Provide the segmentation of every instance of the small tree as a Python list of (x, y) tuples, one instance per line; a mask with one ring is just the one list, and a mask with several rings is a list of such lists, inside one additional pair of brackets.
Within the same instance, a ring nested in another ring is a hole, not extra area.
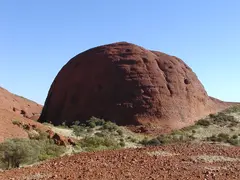
[(7, 169), (20, 167), (21, 164), (34, 162), (38, 157), (39, 153), (35, 147), (34, 149), (34, 144), (31, 144), (29, 140), (25, 139), (10, 139), (12, 140), (8, 140), (1, 144), (0, 145), (0, 156), (1, 166), (3, 166), (3, 168), (7, 168)]

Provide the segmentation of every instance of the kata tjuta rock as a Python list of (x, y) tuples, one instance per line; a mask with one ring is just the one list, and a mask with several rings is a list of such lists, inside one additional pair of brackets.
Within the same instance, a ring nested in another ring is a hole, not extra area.
[(1, 87), (0, 88), (0, 109), (2, 110), (6, 110), (15, 114), (17, 114), (23, 117), (30, 118), (31, 120), (33, 116), (36, 116), (40, 114), (42, 110), (42, 106), (41, 105), (37, 103), (20, 96), (14, 94)]
[(77, 120), (83, 122), (93, 116), (112, 121), (120, 125), (133, 125), (144, 124), (167, 125), (171, 127), (179, 127), (189, 124), (198, 119), (209, 114), (223, 109), (230, 104), (215, 99), (208, 96), (203, 86), (193, 71), (180, 58), (155, 51), (151, 51), (130, 43), (124, 42), (120, 42), (92, 48), (74, 57), (62, 68), (53, 82), (50, 89), (41, 115), (39, 121), (44, 121), (51, 122), (56, 125), (66, 122), (68, 124)]
[(31, 100), (29, 100), (21, 96), (16, 95), (10, 92), (2, 87), (0, 87), (0, 143), (3, 142), (8, 139), (17, 138), (28, 138), (29, 136), (28, 131), (31, 130), (36, 129), (41, 130), (46, 128), (41, 124), (37, 122), (32, 120), (33, 116), (37, 117), (41, 112), (43, 107), (39, 104)]

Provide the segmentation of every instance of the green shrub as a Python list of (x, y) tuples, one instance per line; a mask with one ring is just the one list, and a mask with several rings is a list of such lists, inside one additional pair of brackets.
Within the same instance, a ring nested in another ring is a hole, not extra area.
[(207, 138), (208, 141), (218, 142), (222, 142), (227, 143), (234, 144), (235, 140), (237, 141), (237, 139), (233, 139), (236, 137), (234, 136), (230, 138), (228, 134), (222, 133), (218, 134), (216, 137), (216, 135), (212, 135), (212, 136)]
[(96, 131), (95, 136), (101, 137), (105, 137), (107, 135), (105, 133), (101, 132), (97, 132)]
[(106, 137), (101, 137), (96, 136), (92, 137), (86, 137), (81, 141), (79, 145), (85, 150), (88, 151), (92, 151), (104, 149), (115, 149), (119, 148), (118, 142), (116, 140)]
[(166, 144), (178, 141), (183, 141), (183, 135), (178, 136), (166, 135), (161, 135), (156, 138), (160, 141), (161, 144)]
[(183, 128), (182, 129), (173, 131), (173, 134), (184, 134), (184, 132), (189, 131), (196, 130), (194, 129), (198, 128), (198, 123), (197, 125), (198, 121), (195, 125), (188, 126)]
[(179, 130), (173, 130), (171, 133), (171, 135), (178, 135), (183, 134), (183, 131), (182, 131), (178, 129)]
[(94, 125), (93, 124), (96, 126), (102, 126), (106, 123), (105, 120), (94, 117), (91, 117), (90, 120), (87, 121), (87, 125), (90, 126), (92, 126), (90, 124)]
[(41, 124), (48, 126), (52, 126), (54, 125), (49, 122), (44, 122)]
[(154, 138), (149, 140), (146, 138), (145, 138), (141, 141), (139, 143), (144, 145), (147, 146), (153, 146), (167, 144), (180, 141), (189, 141), (195, 139), (194, 137), (190, 135), (188, 136), (181, 135), (177, 134), (170, 134), (168, 135), (161, 135), (156, 138)]
[[(145, 146), (147, 146), (149, 141), (147, 137), (144, 138), (144, 139), (139, 142), (141, 144)], [(128, 138), (129, 138), (129, 137), (128, 136)]]
[(125, 147), (125, 142), (121, 142), (118, 144), (122, 147)]
[(208, 116), (212, 119), (216, 118), (215, 117), (215, 114), (211, 114)]
[(97, 125), (93, 122), (90, 122), (89, 125), (90, 128), (95, 128), (96, 126)]
[(141, 142), (140, 140), (140, 144), (144, 145), (145, 146), (155, 146), (163, 144), (162, 143), (158, 138), (154, 138), (149, 140), (146, 138), (144, 138)]
[(24, 124), (22, 125), (23, 129), (28, 130), (29, 130), (29, 126), (26, 124)]
[(47, 140), (49, 135), (47, 132), (43, 131), (39, 131), (41, 130), (38, 131), (39, 135), (36, 139), (37, 140)]
[(131, 142), (136, 143), (137, 141), (138, 140), (132, 137), (130, 139)]
[(239, 144), (239, 140), (235, 139), (231, 139), (233, 138), (229, 139), (228, 138), (227, 142), (232, 145), (237, 146)]
[(63, 123), (57, 126), (58, 128), (69, 129), (69, 127), (67, 123), (68, 122), (63, 121), (65, 122), (61, 122)]
[(188, 135), (190, 136), (187, 136), (186, 140), (185, 138), (186, 142), (188, 140), (195, 140), (196, 138), (192, 135)]
[(40, 135), (38, 140), (34, 139), (13, 139), (5, 141), (5, 142), (0, 144), (0, 162), (1, 168), (5, 168), (7, 169), (19, 167), (24, 164), (31, 164), (38, 161), (60, 156), (65, 151), (65, 147), (61, 146), (57, 146), (52, 140), (46, 139), (44, 134), (44, 140), (42, 135)]
[(87, 128), (87, 132), (89, 133), (93, 133), (95, 131), (91, 128)]
[[(183, 141), (184, 140), (184, 136), (182, 135), (178, 137), (179, 142), (180, 141)], [(167, 142), (167, 141), (166, 140), (166, 142)]]
[(81, 124), (80, 121), (75, 121), (74, 120), (73, 125), (79, 126)]
[(236, 126), (239, 122), (233, 117), (235, 116), (228, 115), (223, 112), (221, 112), (217, 114), (212, 117), (212, 120), (214, 124), (222, 126), (228, 125), (230, 127)]
[(230, 138), (235, 139), (239, 138), (238, 137), (238, 135), (234, 135)]
[(237, 126), (238, 122), (239, 121), (235, 121), (231, 122), (228, 126), (229, 127), (233, 127)]
[(116, 131), (120, 136), (123, 136), (123, 131), (119, 129)]
[(218, 141), (218, 139), (216, 135), (212, 135), (211, 137), (207, 137), (208, 142), (209, 141), (213, 141), (214, 142)]
[(37, 131), (33, 130), (29, 131), (28, 130), (28, 135), (29, 139), (38, 139), (40, 135)]
[(39, 143), (40, 148), (40, 152), (38, 157), (40, 161), (41, 161), (52, 158), (58, 157), (62, 154), (64, 153), (65, 149), (65, 147), (56, 145), (53, 141), (49, 140), (46, 140)]
[(86, 129), (82, 126), (76, 125), (71, 126), (73, 129), (73, 133), (77, 136), (81, 136), (85, 130)]
[(231, 107), (223, 111), (226, 113), (231, 113), (240, 112), (240, 105), (236, 105), (236, 106)]
[(8, 169), (13, 168), (20, 167), (21, 164), (29, 164), (35, 161), (38, 157), (39, 152), (38, 149), (34, 148), (34, 146), (29, 140), (25, 139), (10, 139), (12, 140), (8, 140), (1, 144), (0, 145), (0, 159), (2, 168), (4, 168)]
[(13, 120), (12, 123), (13, 125), (17, 125), (20, 126), (21, 124), (21, 122), (17, 120)]
[(111, 132), (116, 131), (118, 128), (119, 127), (115, 124), (111, 122), (107, 122), (103, 125), (102, 129), (107, 130)]
[(229, 138), (229, 135), (224, 133), (220, 133), (219, 135), (218, 133), (218, 138), (219, 140), (218, 141), (222, 142), (226, 142)]
[(156, 138), (149, 140), (147, 144), (148, 145), (155, 146), (160, 145), (163, 143)]
[(198, 121), (197, 120), (196, 125), (198, 125), (202, 126), (207, 127), (211, 124), (208, 120), (202, 119)]

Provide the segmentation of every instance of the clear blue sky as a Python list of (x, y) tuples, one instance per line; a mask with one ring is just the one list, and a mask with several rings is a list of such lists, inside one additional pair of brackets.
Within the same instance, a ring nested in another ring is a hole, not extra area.
[(119, 1), (109, 0), (72, 0), (68, 1), (60, 0), (0, 0), (0, 7), (0, 85), (12, 92), (26, 97), (43, 104), (50, 86), (53, 80), (60, 69), (70, 58), (85, 50), (100, 45), (120, 41), (126, 41), (137, 44), (149, 49), (161, 51), (181, 58), (192, 68), (204, 85), (209, 95), (228, 101), (240, 101), (240, 9), (240, 0), (164, 0), (123, 0)]

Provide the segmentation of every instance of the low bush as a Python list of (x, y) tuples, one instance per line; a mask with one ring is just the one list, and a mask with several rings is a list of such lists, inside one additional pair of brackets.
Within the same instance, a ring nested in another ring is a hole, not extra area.
[(29, 141), (30, 140), (22, 139), (11, 139), (13, 140), (8, 140), (1, 144), (0, 145), (0, 155), (1, 167), (5, 169), (9, 169), (13, 168), (20, 167), (21, 164), (29, 164), (35, 162), (38, 157), (39, 152), (38, 149), (34, 148), (34, 144)]
[(132, 137), (129, 139), (132, 143), (136, 143), (137, 141), (138, 140)]
[(239, 122), (233, 117), (235, 116), (228, 115), (222, 112), (219, 113), (211, 117), (211, 119), (213, 123), (214, 124), (222, 126), (224, 126), (228, 125), (230, 127), (236, 126)]
[(150, 140), (149, 140), (146, 145), (155, 146), (163, 144), (162, 143), (159, 139), (155, 138)]
[(121, 142), (118, 144), (122, 147), (125, 147), (125, 142)]
[[(196, 124), (189, 126), (183, 128), (179, 130), (175, 130), (177, 135), (177, 131), (179, 134), (182, 134), (187, 131), (191, 131), (197, 129), (199, 125), (198, 126), (198, 122), (197, 120)], [(200, 121), (200, 123), (201, 123), (201, 122)], [(173, 130), (173, 132), (174, 132), (174, 131)]]
[(202, 119), (198, 121), (197, 120), (196, 125), (198, 125), (202, 126), (207, 127), (211, 124), (208, 120), (204, 119)]
[[(141, 144), (145, 146), (147, 146), (149, 141), (148, 138), (145, 137), (144, 139), (139, 142)], [(128, 138), (129, 138), (129, 137), (128, 136)]]
[(93, 151), (107, 149), (115, 149), (119, 148), (119, 145), (117, 141), (108, 137), (101, 137), (95, 136), (93, 137), (86, 137), (79, 143), (80, 147), (86, 151)]
[(237, 139), (235, 139), (231, 138), (230, 140), (229, 138), (227, 142), (232, 145), (236, 146), (240, 144), (240, 141)]
[(87, 125), (90, 126), (102, 126), (106, 123), (105, 120), (94, 117), (91, 117), (90, 120), (87, 121)]
[(37, 131), (33, 130), (27, 132), (28, 134), (29, 139), (38, 139), (40, 135)]
[(88, 129), (87, 127), (87, 132), (89, 133), (93, 133), (95, 131), (93, 129), (89, 127)]
[(220, 133), (219, 135), (218, 133), (218, 141), (221, 142), (227, 142), (229, 138), (229, 135), (224, 133)]
[(196, 130), (192, 130), (192, 133), (195, 134), (196, 132)]
[(226, 113), (231, 113), (240, 112), (240, 105), (236, 105), (236, 106), (231, 107), (223, 111)]
[(20, 126), (21, 124), (21, 122), (17, 120), (13, 120), (12, 123), (13, 125), (17, 125)]
[(231, 128), (232, 127), (233, 127), (237, 126), (239, 122), (237, 121), (232, 121), (234, 122), (229, 122), (231, 123), (227, 126)]
[(217, 142), (218, 140), (217, 136), (215, 135), (211, 135), (213, 136), (207, 137), (207, 139), (208, 141)]
[(103, 126), (102, 128), (103, 130), (107, 130), (111, 132), (113, 132), (117, 130), (118, 130), (118, 126), (114, 123), (110, 122), (106, 122)]
[(118, 135), (123, 136), (123, 131), (119, 129), (116, 131), (118, 134)]
[(34, 139), (13, 139), (5, 141), (5, 142), (0, 144), (0, 162), (1, 168), (5, 169), (9, 169), (13, 168), (20, 167), (20, 165), (29, 164), (31, 164), (35, 162), (47, 159), (60, 156), (65, 150), (65, 148), (61, 146), (57, 146), (54, 142), (44, 137), (40, 135), (38, 140)]
[(230, 143), (228, 144), (235, 145), (239, 145), (240, 141), (239, 143), (238, 137), (237, 135), (233, 135), (231, 138), (228, 134), (222, 133), (218, 134), (216, 137), (216, 135), (212, 135), (212, 136), (207, 138), (208, 141), (219, 142)]
[(41, 141), (37, 144), (40, 146), (40, 152), (38, 156), (38, 159), (41, 161), (48, 159), (49, 159), (53, 158), (58, 157), (65, 152), (65, 147), (56, 145), (52, 140), (44, 140), (46, 141)]
[(212, 119), (214, 119), (216, 115), (215, 114), (211, 114), (208, 116)]
[(102, 132), (97, 132), (96, 131), (95, 136), (101, 137), (105, 137), (108, 136), (104, 133)]
[(144, 145), (145, 146), (155, 146), (169, 143), (173, 141), (174, 140), (170, 138), (173, 136), (169, 135), (170, 136), (166, 135), (162, 135), (158, 136), (157, 138), (154, 138), (149, 140), (146, 138), (144, 138), (141, 142), (140, 140), (140, 144)]
[(195, 139), (196, 138), (192, 135), (182, 134), (177, 134), (173, 133), (175, 134), (161, 135), (156, 138), (151, 139), (149, 140), (146, 138), (144, 138), (141, 142), (140, 140), (140, 144), (147, 146), (152, 146), (168, 144), (176, 142), (182, 142), (191, 141)]
[(234, 135), (230, 138), (235, 139), (239, 138), (238, 137), (238, 135)]
[(88, 127), (93, 128), (97, 127), (96, 126), (95, 122), (88, 122)]
[(22, 127), (24, 130), (29, 130), (29, 126), (27, 124), (23, 124)]
[(70, 127), (74, 128), (73, 129), (73, 133), (77, 136), (81, 136), (85, 130), (85, 127), (77, 125), (74, 125)]

